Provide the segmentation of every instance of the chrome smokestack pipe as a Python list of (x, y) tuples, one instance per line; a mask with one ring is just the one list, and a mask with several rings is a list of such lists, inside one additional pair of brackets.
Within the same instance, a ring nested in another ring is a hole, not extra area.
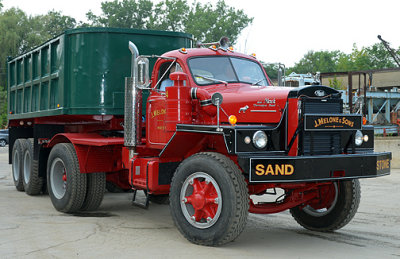
[(140, 128), (139, 130), (141, 119), (141, 104), (142, 100), (141, 95), (141, 90), (137, 88), (137, 81), (138, 83), (137, 72), (136, 59), (139, 55), (139, 51), (133, 42), (129, 41), (129, 48), (132, 54), (131, 69), (131, 77), (125, 78), (125, 95), (124, 128), (124, 145), (129, 148), (130, 152), (129, 153), (130, 158), (132, 158), (136, 152), (136, 147), (140, 142)]

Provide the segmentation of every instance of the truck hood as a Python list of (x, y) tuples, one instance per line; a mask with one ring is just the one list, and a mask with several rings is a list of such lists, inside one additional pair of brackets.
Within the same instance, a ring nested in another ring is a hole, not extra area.
[[(239, 84), (230, 84), (225, 87), (208, 87), (203, 89), (207, 90), (211, 95), (217, 92), (223, 95), (223, 101), (221, 105), (222, 109), (229, 116), (234, 114), (237, 118), (237, 124), (248, 123), (260, 123), (264, 124), (271, 123), (279, 123), (285, 108), (289, 92), (294, 88), (286, 87), (264, 86), (255, 86)], [(228, 122), (227, 116), (224, 116), (222, 111), (220, 118), (221, 122)]]

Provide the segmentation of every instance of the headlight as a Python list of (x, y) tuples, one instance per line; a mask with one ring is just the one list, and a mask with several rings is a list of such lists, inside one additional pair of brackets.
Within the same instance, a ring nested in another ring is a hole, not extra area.
[(363, 141), (363, 137), (364, 137), (361, 131), (359, 130), (357, 130), (355, 136), (355, 144), (358, 146), (362, 145)]
[(254, 144), (256, 148), (261, 149), (265, 148), (267, 144), (268, 140), (267, 139), (267, 135), (262, 131), (258, 131), (254, 133), (253, 138), (253, 144)]

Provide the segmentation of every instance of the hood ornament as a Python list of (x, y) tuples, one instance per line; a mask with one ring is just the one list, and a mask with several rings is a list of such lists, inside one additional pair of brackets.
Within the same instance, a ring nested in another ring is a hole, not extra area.
[(244, 114), (246, 112), (249, 107), (247, 104), (246, 106), (242, 107), (239, 109), (239, 113), (243, 112)]

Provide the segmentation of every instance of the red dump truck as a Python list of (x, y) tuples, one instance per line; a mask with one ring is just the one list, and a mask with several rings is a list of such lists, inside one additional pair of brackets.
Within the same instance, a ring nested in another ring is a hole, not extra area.
[[(169, 197), (172, 218), (180, 232), (191, 242), (196, 244), (217, 246), (234, 240), (244, 229), (249, 212), (261, 214), (276, 213), (289, 209), (295, 220), (305, 228), (316, 231), (333, 231), (346, 225), (356, 213), (360, 200), (359, 179), (382, 176), (390, 173), (391, 153), (374, 153), (373, 126), (363, 125), (363, 118), (357, 114), (344, 114), (340, 92), (328, 87), (317, 85), (295, 88), (273, 86), (262, 66), (255, 57), (235, 52), (225, 37), (219, 43), (199, 44), (199, 48), (192, 48), (192, 35), (182, 33), (102, 28), (71, 29), (25, 54), (8, 61), (8, 85), (10, 142), (9, 161), (12, 165), (12, 173), (16, 189), (34, 195), (47, 191), (56, 210), (67, 213), (96, 210), (101, 204), (106, 186), (126, 190), (143, 191), (146, 196), (143, 206), (148, 206), (149, 200), (159, 202)], [(276, 198), (270, 200), (263, 198), (269, 195)]]

